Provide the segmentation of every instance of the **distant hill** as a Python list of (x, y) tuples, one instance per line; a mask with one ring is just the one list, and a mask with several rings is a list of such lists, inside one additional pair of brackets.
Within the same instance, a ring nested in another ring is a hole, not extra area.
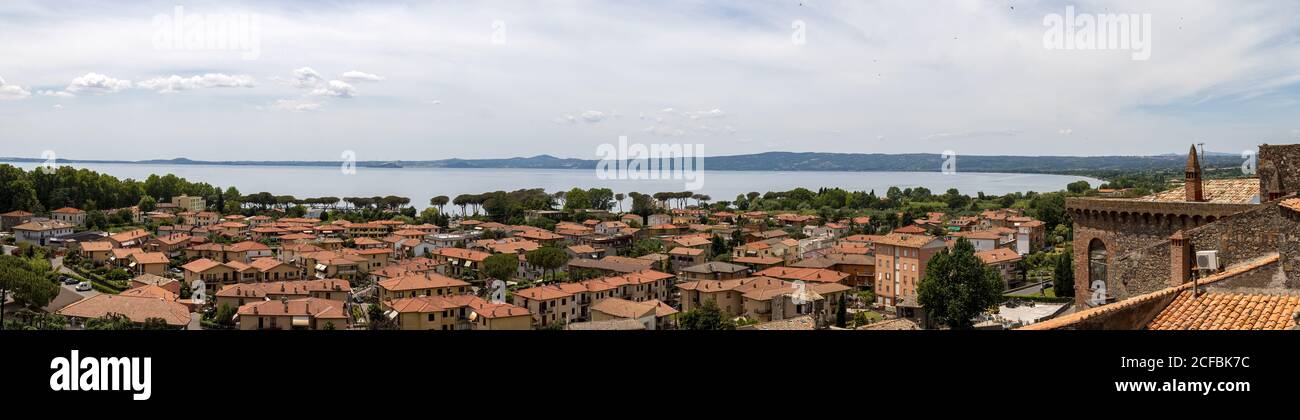
[[(944, 160), (940, 154), (878, 154), (791, 152), (768, 152), (756, 154), (711, 157), (705, 159), (704, 168), (709, 170), (780, 171), (870, 171), (931, 172), (940, 170)], [(1181, 170), (1186, 161), (1184, 155), (1169, 154), (1153, 156), (1040, 156), (964, 155), (956, 157), (957, 170), (969, 172), (1035, 173), (1060, 174), (1093, 174), (1101, 172), (1120, 172)], [(560, 158), (548, 155), (499, 159), (453, 159), (422, 161), (357, 161), (357, 167), (384, 168), (515, 168), (538, 169), (595, 169), (598, 159)], [(272, 166), (336, 166), (340, 161), (201, 161), (184, 158), (133, 161), (91, 160), (59, 160), (64, 163), (96, 163), (188, 165)], [(1229, 168), (1241, 166), (1242, 161), (1239, 155), (1209, 152), (1201, 163), (1210, 168)], [(42, 159), (0, 157), (0, 161), (15, 162), (43, 162)]]

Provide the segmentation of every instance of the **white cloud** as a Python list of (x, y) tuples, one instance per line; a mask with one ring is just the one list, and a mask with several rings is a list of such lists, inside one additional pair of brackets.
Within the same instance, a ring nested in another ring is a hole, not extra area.
[(340, 98), (352, 98), (356, 93), (355, 87), (345, 82), (338, 80), (332, 80), (327, 83), (313, 90), (310, 94), (317, 96), (324, 96)]
[(591, 123), (599, 123), (607, 118), (606, 114), (600, 111), (590, 110), (581, 113), (581, 118), (584, 122)]
[(48, 90), (42, 90), (38, 91), (38, 95), (45, 96), (50, 96), (62, 98), (75, 98), (75, 95), (67, 91), (62, 90), (58, 91)]
[(247, 75), (230, 75), (218, 73), (210, 73), (189, 77), (183, 77), (176, 75), (137, 82), (138, 87), (150, 90), (156, 90), (162, 93), (166, 93), (205, 88), (253, 88), (256, 84), (254, 79)]
[(67, 86), (66, 91), (73, 93), (95, 93), (99, 94), (108, 93), (115, 93), (132, 87), (132, 81), (120, 79), (92, 72), (76, 78)]
[(568, 114), (557, 117), (551, 120), (557, 124), (567, 125), (576, 123), (578, 121), (576, 117), (572, 115), (566, 115)]
[(25, 99), (31, 95), (30, 91), (20, 86), (16, 85), (7, 84), (4, 79), (0, 76), (0, 100), (14, 100)]
[(271, 104), (271, 109), (297, 112), (316, 111), (322, 109), (322, 103), (308, 100), (296, 99), (280, 99)]
[(715, 109), (704, 111), (687, 112), (687, 116), (692, 119), (705, 119), (724, 118), (727, 114), (723, 110), (715, 108)]
[(1063, 128), (1058, 130), (1058, 134), (1063, 135), (1070, 135), (1074, 132), (1072, 128)]
[(64, 108), (64, 106), (60, 104), (56, 104), (52, 106), (53, 109), (58, 110), (63, 110)]
[(293, 70), (293, 79), (290, 80), (290, 84), (299, 88), (316, 88), (323, 80), (319, 73), (309, 67), (302, 67), (297, 69)]
[(998, 136), (1007, 136), (1005, 137), (1016, 136), (1024, 131), (1017, 129), (1002, 129), (1000, 130), (976, 130), (956, 132), (944, 132), (932, 134), (924, 137), (923, 140), (936, 140), (959, 139)]
[(341, 75), (342, 78), (349, 81), (381, 81), (385, 79), (377, 75), (354, 70), (346, 72)]

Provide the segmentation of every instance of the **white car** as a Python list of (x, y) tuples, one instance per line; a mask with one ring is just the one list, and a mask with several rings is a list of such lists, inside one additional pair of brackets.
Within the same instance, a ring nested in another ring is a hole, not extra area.
[(77, 292), (78, 291), (89, 291), (93, 288), (89, 282), (84, 282), (84, 281), (79, 283), (76, 287)]

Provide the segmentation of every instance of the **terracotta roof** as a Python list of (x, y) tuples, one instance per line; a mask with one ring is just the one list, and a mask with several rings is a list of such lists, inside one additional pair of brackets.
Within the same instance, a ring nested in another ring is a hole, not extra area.
[(996, 264), (1020, 260), (1021, 256), (1016, 252), (1007, 248), (998, 248), (991, 250), (977, 252), (975, 255), (985, 264)]
[(787, 319), (767, 322), (748, 326), (742, 329), (761, 330), (787, 330), (791, 331), (804, 330), (816, 330), (816, 323), (811, 316), (803, 316)]
[(407, 275), (382, 281), (378, 283), (381, 288), (391, 291), (402, 291), (464, 286), (470, 286), (467, 282), (442, 275), (429, 272), (431, 273)]
[(571, 252), (582, 254), (589, 253), (596, 253), (597, 251), (595, 248), (589, 245), (574, 245), (567, 248)]
[(1151, 330), (1283, 330), (1295, 327), (1294, 316), (1300, 308), (1300, 296), (1296, 295), (1265, 294), (1259, 293), (1237, 293), (1229, 291), (1212, 291), (1193, 297), (1193, 291), (1187, 290), (1182, 292), (1146, 326)]
[(572, 293), (567, 292), (560, 288), (554, 285), (549, 285), (517, 290), (513, 295), (532, 300), (547, 300), (558, 299), (572, 296)]
[(737, 263), (746, 264), (769, 265), (778, 264), (784, 261), (784, 260), (778, 257), (737, 257), (732, 259), (732, 262)]
[(756, 273), (757, 276), (763, 276), (791, 280), (801, 280), (810, 282), (829, 283), (837, 283), (842, 281), (849, 276), (849, 274), (833, 270), (814, 268), (786, 267), (772, 267)]
[(686, 272), (707, 274), (718, 273), (730, 273), (743, 272), (749, 269), (749, 267), (741, 265), (724, 262), (718, 262), (708, 262), (684, 268), (680, 271)]
[(33, 216), (33, 214), (28, 212), (19, 210), (15, 210), (7, 213), (1, 214), (0, 216), (7, 217), (26, 217)]
[(63, 221), (53, 220), (41, 220), (39, 221), (33, 221), (18, 225), (13, 227), (14, 230), (37, 231), (45, 231), (59, 229), (70, 229), (74, 227), (74, 225)]
[(145, 273), (130, 280), (131, 282), (145, 284), (161, 286), (175, 282), (178, 282), (178, 280)]
[(681, 247), (677, 247), (672, 249), (668, 252), (671, 255), (675, 255), (696, 256), (704, 254), (704, 250), (693, 248)]
[[(1021, 330), (1048, 330), (1068, 327), (1097, 316), (1182, 292), (1191, 288), (1193, 283), (1189, 282), (1183, 284), (1136, 296), (1113, 304), (1095, 307), (1039, 323), (1017, 328)], [(1229, 267), (1224, 271), (1198, 280), (1196, 284), (1200, 286), (1207, 285), (1279, 262), (1279, 255), (1274, 253), (1269, 255), (1245, 262)]]
[(596, 302), (589, 309), (593, 311), (598, 311), (615, 317), (636, 319), (642, 317), (654, 315), (656, 312), (656, 305), (634, 302), (619, 298), (607, 298)]
[[(1241, 179), (1208, 179), (1202, 181), (1203, 197), (1206, 202), (1226, 204), (1250, 204), (1258, 200), (1260, 194), (1259, 185), (1259, 180), (1255, 178), (1245, 178)], [(1134, 199), (1140, 201), (1171, 202), (1186, 202), (1185, 188), (1181, 187)]]
[(877, 241), (878, 244), (914, 248), (920, 248), (930, 244), (939, 238), (927, 235), (919, 235), (895, 233), (890, 233)]
[(656, 307), (656, 317), (662, 317), (671, 315), (679, 313), (679, 311), (665, 303), (656, 299), (651, 299), (642, 303), (651, 304)]
[(316, 298), (303, 298), (285, 301), (274, 300), (250, 303), (242, 306), (238, 309), (238, 314), (243, 315), (288, 316), (309, 316), (320, 319), (344, 319), (348, 317), (344, 310), (342, 302)]
[(270, 247), (260, 243), (251, 241), (246, 241), (234, 244), (226, 248), (227, 251), (234, 252), (263, 251), (269, 251)]
[(140, 252), (131, 255), (131, 259), (135, 260), (139, 264), (166, 264), (170, 262), (169, 258), (164, 253), (158, 252)]
[(145, 284), (145, 285), (132, 288), (120, 293), (120, 296), (149, 297), (169, 301), (174, 301), (178, 298), (177, 294), (156, 285), (150, 284)]
[(217, 297), (242, 297), (263, 298), (269, 295), (301, 295), (306, 296), (313, 292), (326, 292), (331, 291), (348, 292), (352, 291), (347, 280), (331, 279), (322, 279), (320, 280), (306, 280), (252, 283), (239, 283), (225, 286), (216, 292)]
[(85, 213), (85, 211), (78, 209), (70, 207), (65, 207), (52, 211), (52, 213), (67, 214), (78, 214)]
[(1293, 199), (1288, 199), (1281, 202), (1280, 205), (1293, 211), (1300, 212), (1300, 198), (1291, 198)]
[(588, 330), (599, 331), (622, 330), (645, 330), (646, 328), (642, 323), (632, 319), (620, 318), (616, 319), (603, 321), (581, 322), (570, 323), (565, 326), (565, 330)]
[(111, 313), (117, 313), (125, 316), (137, 323), (142, 323), (150, 318), (162, 318), (168, 325), (177, 326), (189, 325), (190, 319), (189, 309), (184, 305), (176, 302), (153, 297), (128, 296), (108, 294), (100, 294), (72, 304), (59, 310), (59, 314), (67, 316), (86, 318), (99, 318)]
[(471, 302), (470, 306), (473, 310), (479, 316), (487, 318), (501, 318), (508, 317), (529, 316), (530, 312), (526, 308), (504, 303), (489, 303), (478, 298), (478, 302)]
[(196, 273), (201, 273), (221, 265), (223, 265), (216, 261), (204, 258), (202, 258), (186, 264), (181, 267), (185, 270)]
[(120, 243), (121, 242), (125, 242), (133, 240), (137, 240), (149, 236), (147, 231), (140, 229), (122, 232), (110, 236), (109, 238)]
[(94, 241), (92, 242), (84, 242), (79, 244), (82, 250), (88, 252), (98, 252), (107, 251), (111, 250), (113, 246), (112, 243), (103, 241)]
[(452, 258), (475, 261), (482, 261), (491, 256), (492, 255), (484, 252), (470, 250), (459, 248), (448, 248), (439, 248), (432, 251), (432, 254)]

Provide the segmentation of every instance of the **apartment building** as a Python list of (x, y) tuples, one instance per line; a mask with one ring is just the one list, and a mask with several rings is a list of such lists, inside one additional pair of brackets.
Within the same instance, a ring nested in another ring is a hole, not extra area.
[(895, 307), (906, 301), (914, 308), (917, 288), (921, 279), (924, 278), (926, 264), (936, 254), (947, 247), (942, 239), (927, 235), (892, 233), (878, 240), (875, 245), (875, 292), (877, 296), (877, 303), (889, 307)]

